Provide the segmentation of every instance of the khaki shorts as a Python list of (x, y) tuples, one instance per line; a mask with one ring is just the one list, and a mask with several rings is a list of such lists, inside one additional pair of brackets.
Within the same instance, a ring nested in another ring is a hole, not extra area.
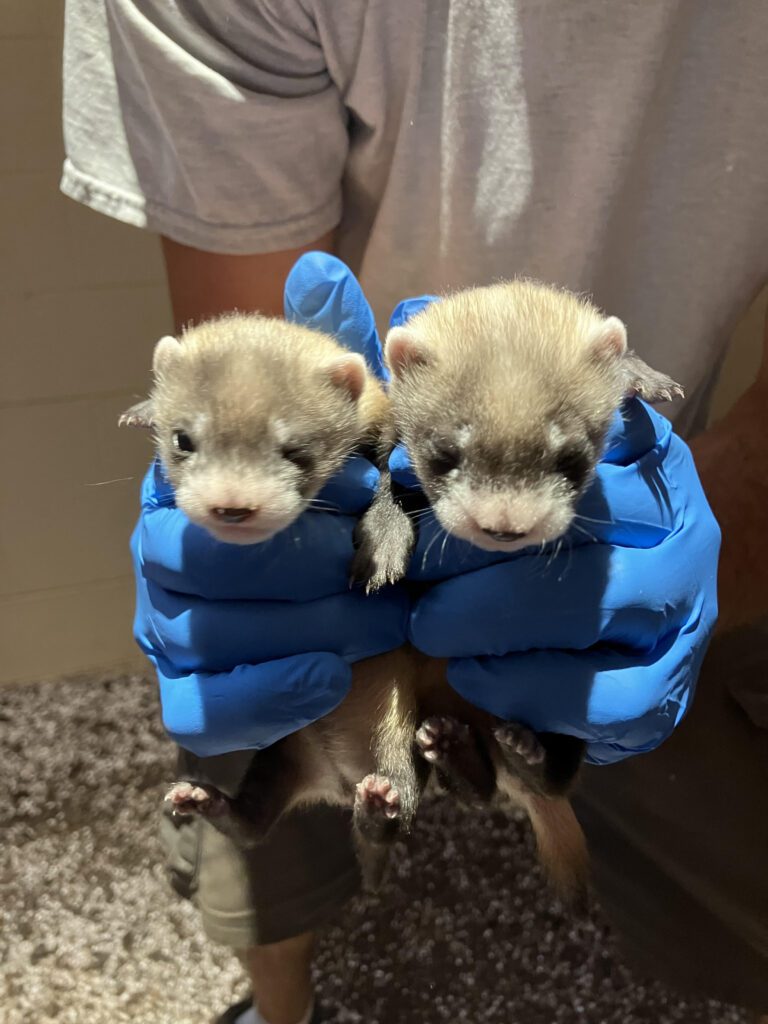
[[(691, 714), (659, 751), (611, 767), (586, 769), (575, 805), (589, 837), (597, 894), (632, 959), (651, 974), (682, 988), (768, 1012), (768, 653), (768, 627), (715, 641), (708, 656)], [(163, 823), (171, 877), (176, 890), (197, 900), (208, 936), (235, 948), (276, 941), (323, 926), (360, 886), (352, 845), (349, 814), (337, 809), (319, 808), (290, 815), (276, 827), (267, 843), (245, 856), (203, 821), (179, 824), (165, 817)]]
[(351, 841), (351, 814), (338, 808), (320, 807), (287, 815), (275, 827), (266, 842), (244, 855), (233, 843), (201, 819), (174, 819), (164, 811), (161, 820), (161, 835), (166, 849), (171, 883), (178, 893), (195, 901), (201, 913), (204, 928), (210, 939), (239, 950), (258, 944), (272, 943), (325, 926), (360, 886), (359, 872)]

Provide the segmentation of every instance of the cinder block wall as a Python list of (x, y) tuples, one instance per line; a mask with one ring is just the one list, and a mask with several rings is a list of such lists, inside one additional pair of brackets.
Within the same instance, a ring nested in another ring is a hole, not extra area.
[[(150, 452), (146, 438), (116, 429), (117, 415), (147, 387), (152, 344), (171, 324), (157, 240), (79, 207), (57, 193), (62, 153), (60, 122), (60, 63), (63, 11), (61, 0), (2, 0), (0, 7), (0, 303), (3, 331), (0, 383), (0, 683), (30, 680), (140, 662), (131, 638), (133, 589), (126, 543), (136, 515), (137, 486)], [(715, 405), (721, 413), (754, 376), (759, 352), (765, 294), (738, 331)]]

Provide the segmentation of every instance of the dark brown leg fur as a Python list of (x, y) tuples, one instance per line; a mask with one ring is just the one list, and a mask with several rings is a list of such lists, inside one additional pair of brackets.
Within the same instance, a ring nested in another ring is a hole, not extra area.
[(236, 796), (228, 796), (210, 784), (192, 779), (176, 783), (165, 796), (178, 814), (200, 814), (218, 830), (229, 837), (240, 847), (247, 848), (262, 842), (272, 827), (290, 805), (296, 792), (297, 776), (294, 767), (279, 743), (273, 747), (255, 754)]
[(427, 772), (419, 772), (414, 762), (412, 772), (409, 767), (391, 775), (372, 774), (365, 777), (356, 787), (353, 817), (353, 834), (365, 888), (374, 892), (380, 888), (387, 871), (390, 844), (396, 839), (409, 831)]
[[(574, 781), (584, 754), (584, 743), (576, 738), (552, 733), (536, 734), (518, 723), (505, 723), (497, 726), (493, 734), (505, 768), (512, 780), (513, 798), (527, 810), (534, 830), (541, 860), (554, 887), (561, 897), (574, 906), (584, 906), (588, 891), (588, 856), (584, 836), (566, 794)], [(503, 782), (501, 789), (509, 789)]]
[(535, 733), (519, 723), (510, 722), (499, 725), (493, 733), (502, 754), (505, 765), (511, 774), (520, 779), (521, 783), (533, 792), (545, 796), (564, 795), (571, 788), (584, 757), (585, 742), (575, 737), (554, 733)]
[(422, 757), (434, 767), (442, 786), (462, 801), (471, 803), (479, 800), (486, 802), (491, 799), (496, 787), (495, 771), (487, 749), (474, 729), (452, 717), (433, 715), (423, 721), (416, 735), (416, 743)]

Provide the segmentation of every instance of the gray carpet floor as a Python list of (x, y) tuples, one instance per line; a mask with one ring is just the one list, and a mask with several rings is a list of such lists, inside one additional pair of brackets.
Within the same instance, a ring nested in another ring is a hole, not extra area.
[[(0, 1021), (4, 1024), (203, 1024), (246, 990), (239, 966), (226, 950), (210, 945), (201, 932), (194, 907), (173, 895), (166, 884), (154, 828), (158, 801), (172, 774), (173, 757), (161, 731), (154, 683), (141, 678), (98, 678), (0, 690), (0, 925)], [(546, 891), (534, 860), (528, 828), (523, 821), (460, 811), (444, 799), (426, 804), (410, 843), (397, 850), (397, 872), (379, 898), (356, 900), (323, 938), (317, 962), (318, 986), (330, 1021), (340, 1024), (438, 1024), (443, 1021), (494, 1024), (744, 1024), (748, 1017), (722, 1004), (682, 999), (659, 985), (638, 979), (621, 960), (599, 911), (577, 920), (564, 912)]]

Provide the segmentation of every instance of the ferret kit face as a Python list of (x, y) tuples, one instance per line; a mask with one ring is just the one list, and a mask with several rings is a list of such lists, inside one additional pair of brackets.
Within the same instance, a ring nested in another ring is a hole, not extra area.
[(668, 378), (651, 370), (627, 349), (625, 327), (614, 317), (604, 317), (594, 306), (572, 294), (526, 280), (462, 291), (430, 305), (403, 326), (391, 329), (386, 341), (386, 360), (392, 372), (390, 394), (397, 431), (409, 451), (414, 468), (439, 521), (448, 532), (484, 549), (509, 551), (554, 540), (565, 533), (574, 518), (576, 502), (592, 478), (611, 418), (629, 391), (653, 398), (669, 398), (680, 389)]
[(176, 494), (177, 504), (191, 520), (227, 543), (248, 544), (263, 542), (292, 523), (365, 436), (373, 410), (371, 398), (379, 390), (360, 356), (347, 352), (329, 336), (283, 321), (255, 315), (231, 315), (190, 328), (180, 339), (165, 337), (156, 344), (153, 365), (155, 383), (151, 398), (123, 414), (122, 424), (152, 426), (160, 459)]

